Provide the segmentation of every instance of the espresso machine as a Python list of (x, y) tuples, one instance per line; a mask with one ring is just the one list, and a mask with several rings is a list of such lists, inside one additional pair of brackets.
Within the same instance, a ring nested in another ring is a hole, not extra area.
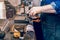
[[(13, 27), (16, 30), (20, 32), (20, 36), (19, 39), (21, 39), (21, 40), (32, 40), (33, 39), (34, 40), (34, 37), (36, 37), (34, 36), (34, 28), (33, 28), (33, 22), (32, 22), (32, 19), (29, 17), (29, 14), (27, 12), (30, 10), (31, 7), (32, 7), (32, 0), (21, 0), (21, 5), (19, 5), (20, 6), (19, 9), (20, 9), (20, 12), (16, 14), (16, 16), (14, 20), (14, 24), (15, 24), (16, 28), (15, 27)], [(18, 27), (16, 25), (18, 25)], [(31, 27), (30, 25), (32, 25)], [(32, 29), (30, 30), (30, 28)], [(21, 28), (21, 27), (23, 27)], [(32, 28), (31, 28), (32, 27)], [(21, 30), (20, 29), (21, 29)], [(29, 29), (29, 30), (28, 29)], [(32, 35), (33, 34), (33, 35)]]
[[(6, 17), (8, 18), (5, 20), (4, 21), (7, 21), (5, 22), (6, 24), (4, 24), (4, 27), (1, 27), (1, 29), (2, 31), (5, 31), (4, 36), (6, 34), (6, 37), (5, 38), (7, 40), (8, 37), (8, 40), (35, 40), (35, 32), (34, 32), (34, 28), (33, 28), (33, 21), (32, 21), (34, 18), (33, 18), (29, 16), (29, 13), (26, 12), (29, 11), (33, 5), (33, 3), (32, 0), (22, 0), (20, 1), (21, 2), (21, 4), (19, 4), (17, 7), (12, 6), (8, 1), (8, 0), (3, 1), (5, 2), (6, 10), (7, 12), (6, 12)], [(9, 20), (9, 18), (13, 18), (12, 20)], [(14, 15), (16, 16), (13, 18)], [(2, 23), (3, 24), (3, 23)], [(3, 26), (3, 25), (2, 26)], [(9, 30), (10, 30), (10, 31)], [(7, 31), (7, 32), (6, 32)]]

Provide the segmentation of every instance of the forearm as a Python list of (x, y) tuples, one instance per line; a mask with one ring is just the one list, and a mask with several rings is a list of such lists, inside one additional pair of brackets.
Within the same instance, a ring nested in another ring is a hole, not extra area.
[(56, 11), (54, 10), (46, 10), (48, 11), (43, 11), (43, 13), (56, 13)]
[(46, 13), (55, 13), (56, 12), (52, 6), (50, 5), (44, 5), (46, 6), (42, 6), (40, 7), (42, 14), (43, 12)]

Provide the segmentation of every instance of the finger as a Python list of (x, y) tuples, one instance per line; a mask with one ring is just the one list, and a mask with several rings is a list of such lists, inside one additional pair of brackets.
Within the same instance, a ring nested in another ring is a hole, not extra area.
[(27, 12), (28, 15), (30, 13), (32, 9), (31, 9), (28, 11)]
[(33, 13), (33, 16), (37, 15), (36, 14), (35, 10)]
[(30, 11), (29, 15), (32, 16), (33, 16), (34, 11), (33, 13), (33, 11)]
[(42, 20), (37, 20), (39, 19), (35, 20), (31, 20), (34, 22), (40, 22)]
[(35, 10), (31, 10), (29, 14), (32, 16), (35, 16), (36, 13)]
[(31, 13), (30, 12), (30, 11), (31, 10), (27, 11), (27, 14)]
[(29, 12), (29, 13), (31, 16), (35, 16), (36, 12), (32, 7)]

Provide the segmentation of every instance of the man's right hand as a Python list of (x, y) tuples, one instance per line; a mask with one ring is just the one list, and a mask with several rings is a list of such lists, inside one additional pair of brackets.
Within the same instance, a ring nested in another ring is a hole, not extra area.
[(28, 11), (30, 12), (28, 12), (30, 16), (34, 16), (39, 13), (41, 13), (41, 7), (33, 7)]

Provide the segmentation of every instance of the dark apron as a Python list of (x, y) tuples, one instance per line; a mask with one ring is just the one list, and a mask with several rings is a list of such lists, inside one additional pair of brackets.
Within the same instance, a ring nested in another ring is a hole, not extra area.
[(47, 13), (41, 15), (41, 19), (42, 21), (41, 22), (42, 26), (41, 26), (43, 31), (44, 39), (45, 40), (60, 40), (60, 14), (45, 14)]
[[(60, 40), (60, 14), (53, 14), (49, 13), (51, 14), (47, 13), (49, 14), (44, 13), (42, 14), (41, 15), (41, 21), (42, 27), (41, 25), (43, 34), (44, 37), (44, 40)], [(41, 4), (41, 6), (45, 5), (45, 0), (43, 0)]]
[[(34, 27), (36, 35), (36, 40), (60, 40), (60, 14), (50, 14), (42, 13), (40, 18), (42, 18), (40, 20), (42, 21), (39, 23), (34, 22)], [(45, 5), (44, 1), (46, 0), (42, 1), (41, 5), (42, 4), (41, 6)]]
[(33, 22), (35, 32), (36, 40), (43, 40), (44, 38), (43, 39), (43, 34), (41, 24), (41, 22), (37, 23), (38, 22)]

